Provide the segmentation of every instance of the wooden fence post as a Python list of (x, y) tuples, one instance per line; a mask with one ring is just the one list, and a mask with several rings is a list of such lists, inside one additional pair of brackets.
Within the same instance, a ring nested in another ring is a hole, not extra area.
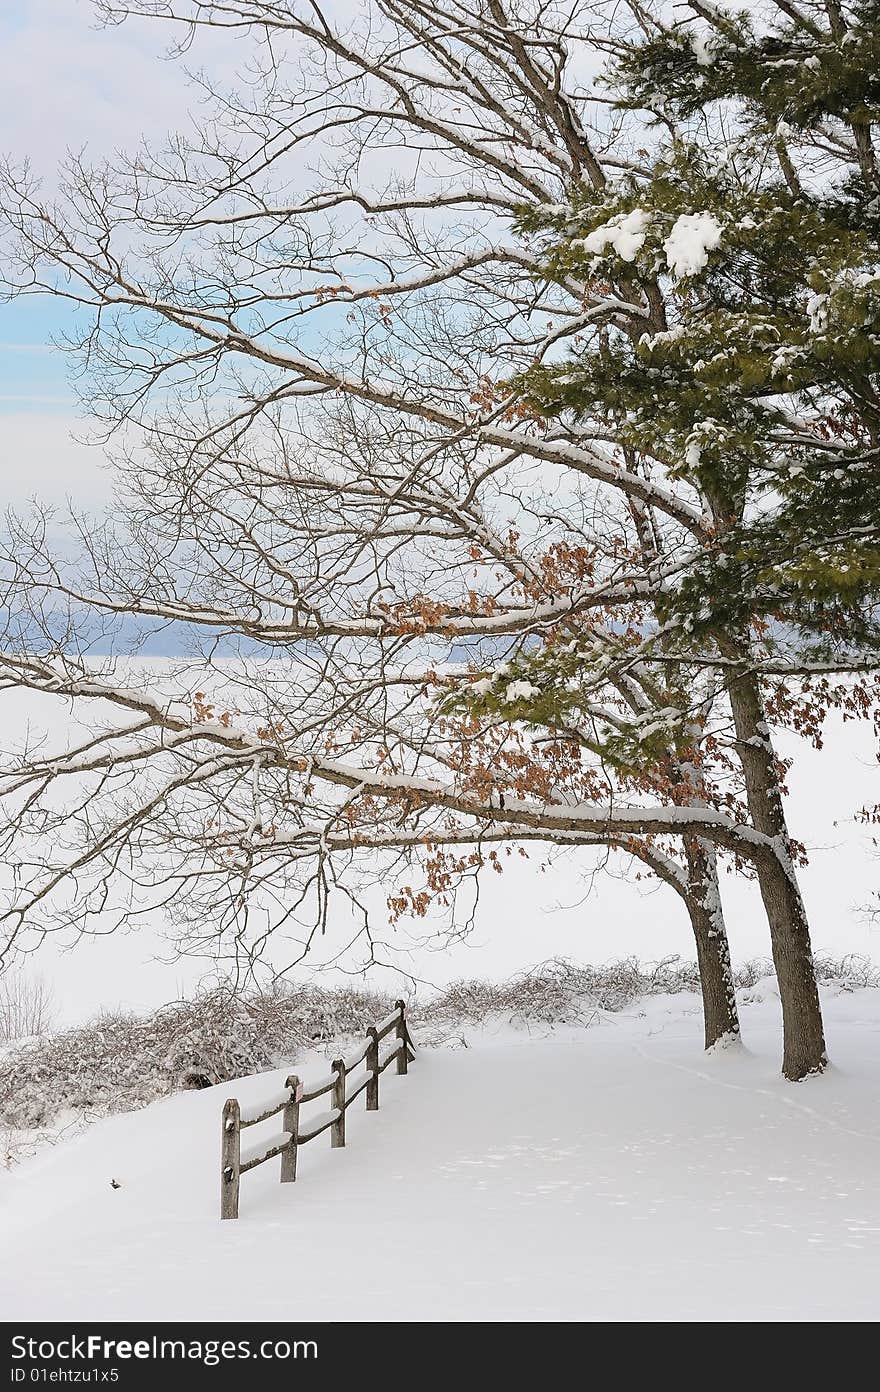
[(338, 1109), (339, 1114), (330, 1127), (331, 1143), (332, 1148), (345, 1147), (345, 1105), (346, 1083), (346, 1069), (344, 1060), (340, 1059), (332, 1061), (331, 1068), (336, 1074), (331, 1094), (331, 1104), (334, 1109)]
[(221, 1219), (237, 1219), (239, 1212), (240, 1164), (240, 1108), (237, 1099), (228, 1099), (224, 1105), (222, 1125), (221, 1174)]
[(400, 1042), (396, 1062), (397, 1066), (396, 1070), (398, 1074), (408, 1074), (408, 1052), (407, 1031), (405, 1021), (405, 1003), (402, 999), (395, 1002), (399, 1012), (399, 1017), (396, 1029), (396, 1037)]
[(287, 1078), (285, 1086), (291, 1089), (291, 1097), (285, 1106), (283, 1112), (282, 1129), (291, 1134), (291, 1141), (281, 1154), (281, 1166), (280, 1179), (282, 1183), (296, 1181), (299, 1116), (300, 1101), (303, 1089), (300, 1079), (295, 1074)]
[(367, 1031), (370, 1041), (365, 1060), (369, 1077), (366, 1088), (366, 1110), (378, 1110), (379, 1104), (379, 1047), (378, 1032), (375, 1027), (370, 1027)]

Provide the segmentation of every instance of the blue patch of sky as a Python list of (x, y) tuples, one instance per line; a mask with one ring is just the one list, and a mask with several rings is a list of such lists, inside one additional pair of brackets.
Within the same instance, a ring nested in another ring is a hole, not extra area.
[[(76, 640), (71, 642), (68, 615), (60, 611), (55, 624), (45, 610), (39, 628), (27, 617), (0, 606), (0, 625), (16, 631), (21, 646), (41, 653), (51, 649), (70, 652), (86, 658), (100, 658), (135, 654), (146, 657), (191, 657), (209, 653), (219, 659), (241, 658), (271, 660), (319, 657), (319, 650), (311, 641), (299, 639), (286, 644), (268, 643), (230, 633), (228, 629), (182, 622), (140, 618), (134, 615), (108, 615), (81, 609), (75, 619)], [(527, 635), (524, 640), (507, 637), (461, 639), (448, 645), (438, 644), (432, 651), (429, 661), (481, 667), (497, 664), (519, 648), (532, 653), (540, 644), (536, 635)]]
[[(49, 294), (27, 295), (0, 304), (0, 418), (23, 413), (73, 415), (77, 410), (77, 397), (71, 381), (72, 360), (61, 345), (66, 333), (73, 333), (78, 315), (74, 305)], [(215, 644), (218, 656), (292, 656), (297, 644), (283, 650), (202, 628), (195, 634), (187, 625), (162, 623), (147, 624), (128, 615), (110, 629), (99, 618), (91, 632), (86, 618), (79, 637), (84, 649), (96, 657), (134, 651), (153, 656), (182, 656)], [(324, 333), (339, 325), (348, 311), (348, 306), (324, 305), (319, 315), (320, 326), (296, 315), (276, 329), (274, 340), (304, 351), (317, 350)], [(0, 1), (0, 42), (27, 25), (26, 0)], [(248, 321), (246, 314), (241, 317), (243, 329), (264, 327)], [(470, 654), (462, 647), (456, 660), (466, 660)], [(279, 318), (285, 313), (279, 305)]]
[(26, 10), (27, 0), (6, 0), (0, 11), (0, 38), (10, 38), (17, 33), (25, 29), (27, 25), (27, 15)]
[(73, 327), (74, 313), (62, 302), (48, 295), (21, 298), (0, 305), (0, 414), (33, 410), (42, 412), (73, 409), (75, 398), (69, 383), (70, 364), (64, 352), (52, 344)]

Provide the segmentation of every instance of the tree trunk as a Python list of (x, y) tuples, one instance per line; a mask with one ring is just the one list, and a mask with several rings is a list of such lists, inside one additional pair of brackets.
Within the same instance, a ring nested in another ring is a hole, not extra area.
[(683, 895), (689, 914), (696, 945), (703, 1004), (705, 1048), (709, 1049), (719, 1041), (739, 1038), (740, 1030), (728, 941), (719, 891), (715, 851), (711, 844), (701, 840), (685, 847), (689, 883)]
[(823, 1069), (827, 1061), (822, 1018), (813, 962), (808, 921), (790, 854), (790, 845), (774, 751), (769, 734), (758, 684), (753, 674), (740, 672), (729, 679), (727, 686), (737, 738), (737, 750), (742, 765), (750, 816), (756, 829), (777, 841), (778, 855), (764, 857), (757, 865), (758, 882), (770, 929), (772, 952), (782, 1004), (784, 1042), (783, 1075), (794, 1082)]
[[(739, 1039), (740, 1030), (728, 939), (718, 883), (717, 858), (714, 846), (709, 841), (699, 840), (684, 843), (687, 871), (687, 886), (673, 885), (682, 896), (687, 907), (695, 940), (703, 1006), (705, 1049), (724, 1039)], [(674, 783), (683, 782), (690, 788), (689, 805), (708, 807), (702, 775), (696, 763), (679, 759), (674, 746), (670, 745), (664, 768), (665, 775)], [(643, 555), (648, 563), (658, 561), (657, 532), (647, 506), (631, 499), (630, 506)], [(631, 708), (637, 711), (641, 708), (628, 683), (622, 683), (618, 689)], [(658, 293), (657, 300), (662, 329), (666, 327), (665, 313)], [(695, 722), (693, 731), (695, 746), (700, 740), (700, 725)], [(627, 458), (628, 465), (637, 473), (638, 467), (635, 458)], [(639, 334), (633, 329), (633, 343)]]

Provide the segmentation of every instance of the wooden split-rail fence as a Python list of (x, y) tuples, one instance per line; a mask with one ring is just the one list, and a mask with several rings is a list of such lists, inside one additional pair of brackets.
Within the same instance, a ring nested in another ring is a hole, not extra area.
[[(406, 1074), (416, 1054), (406, 1023), (406, 1004), (399, 999), (392, 1014), (375, 1027), (370, 1028), (361, 1050), (348, 1058), (332, 1061), (330, 1074), (311, 1085), (305, 1085), (296, 1075), (289, 1076), (281, 1093), (243, 1109), (235, 1098), (227, 1099), (223, 1111), (221, 1163), (221, 1219), (237, 1219), (241, 1176), (276, 1156), (281, 1155), (281, 1183), (296, 1181), (298, 1149), (329, 1129), (332, 1148), (345, 1146), (345, 1113), (361, 1092), (366, 1092), (366, 1110), (373, 1111), (379, 1108), (379, 1076), (396, 1058), (398, 1074)], [(282, 1113), (281, 1131), (242, 1149), (241, 1132), (272, 1117)], [(330, 1093), (331, 1109), (301, 1123), (299, 1108)], [(349, 1076), (364, 1062), (367, 1074), (352, 1091), (348, 1090)], [(394, 1031), (394, 1047), (383, 1054), (380, 1045)]]

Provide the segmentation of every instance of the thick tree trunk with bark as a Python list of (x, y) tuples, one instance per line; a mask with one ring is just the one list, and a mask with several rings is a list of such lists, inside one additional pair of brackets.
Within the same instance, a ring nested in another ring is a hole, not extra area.
[(686, 846), (688, 886), (684, 896), (695, 939), (703, 1003), (705, 1048), (709, 1048), (723, 1040), (739, 1038), (740, 1030), (728, 942), (718, 886), (717, 865), (714, 847), (702, 840)]
[(822, 1018), (812, 956), (808, 919), (795, 874), (776, 763), (757, 680), (751, 673), (738, 673), (727, 682), (751, 818), (756, 829), (778, 841), (779, 857), (767, 855), (757, 865), (758, 881), (769, 924), (773, 959), (782, 1003), (784, 1041), (783, 1074), (794, 1081), (823, 1070), (827, 1060)]
[[(687, 887), (676, 886), (687, 908), (695, 940), (703, 1004), (705, 1049), (709, 1049), (721, 1040), (740, 1037), (740, 1030), (726, 926), (718, 881), (717, 856), (713, 843), (701, 838), (685, 841), (683, 847), (687, 872)], [(704, 782), (699, 766), (689, 760), (681, 761), (672, 748), (665, 764), (665, 774), (674, 784), (683, 783), (690, 789), (688, 806), (707, 807)], [(695, 726), (694, 736), (699, 739), (699, 728)]]

